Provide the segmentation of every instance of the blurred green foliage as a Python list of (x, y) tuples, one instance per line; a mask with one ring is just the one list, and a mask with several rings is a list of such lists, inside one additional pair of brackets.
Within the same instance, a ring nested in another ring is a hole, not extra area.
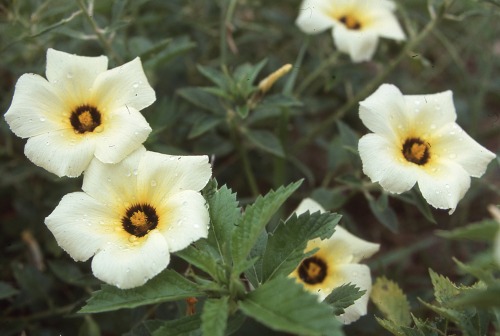
[[(452, 240), (467, 237), (468, 232), (435, 235), (435, 230), (450, 230), (489, 218), (487, 204), (500, 204), (500, 162), (497, 157), (481, 179), (476, 179), (453, 215), (429, 208), (416, 190), (393, 198), (363, 176), (356, 150), (359, 137), (367, 132), (357, 115), (358, 96), (380, 80), (397, 85), (405, 94), (433, 93), (452, 89), (460, 125), (481, 144), (499, 155), (500, 145), (500, 5), (499, 1), (457, 0), (427, 36), (411, 47), (382, 38), (373, 61), (353, 65), (347, 55), (336, 53), (329, 33), (306, 36), (293, 24), (301, 1), (225, 0), (145, 0), (130, 1), (0, 0), (0, 105), (3, 112), (9, 108), (17, 79), (26, 72), (44, 75), (46, 50), (50, 47), (79, 55), (108, 55), (111, 68), (140, 56), (149, 80), (157, 93), (157, 102), (143, 112), (154, 130), (146, 144), (148, 149), (170, 154), (206, 154), (212, 157), (214, 178), (238, 192), (240, 204), (252, 203), (257, 195), (305, 177), (305, 181), (279, 216), (285, 219), (301, 198), (312, 196), (327, 209), (343, 214), (343, 225), (360, 237), (381, 244), (381, 251), (369, 262), (374, 276), (384, 275), (398, 283), (406, 295), (417, 325), (428, 318), (441, 327), (445, 310), (458, 304), (484, 307), (499, 291), (498, 284), (459, 296), (459, 303), (443, 302), (432, 290), (446, 279), (428, 273), (429, 267), (457, 284), (472, 286), (479, 280), (488, 285), (486, 274), (498, 276), (498, 268), (491, 267), (491, 242), (480, 239)], [(24, 141), (15, 137), (2, 118), (0, 122), (0, 333), (38, 335), (118, 335), (134, 329), (137, 336), (157, 329), (156, 319), (170, 320), (185, 315), (186, 304), (183, 300), (97, 314), (76, 314), (100, 283), (92, 276), (89, 263), (75, 263), (60, 249), (43, 222), (65, 193), (80, 190), (81, 179), (58, 178), (29, 162), (23, 154)], [(444, 1), (407, 0), (399, 2), (397, 14), (411, 42), (430, 21), (428, 5), (437, 10)], [(347, 335), (381, 335), (385, 332), (371, 314), (344, 329)], [(295, 67), (265, 95), (258, 95), (257, 82), (288, 62)], [(237, 335), (274, 334), (254, 320), (247, 320)], [(178, 257), (168, 266), (183, 273), (188, 265)], [(208, 300), (206, 305), (215, 311), (226, 303)], [(178, 322), (188, 326), (201, 317), (197, 315)], [(267, 318), (254, 314), (257, 321)]]

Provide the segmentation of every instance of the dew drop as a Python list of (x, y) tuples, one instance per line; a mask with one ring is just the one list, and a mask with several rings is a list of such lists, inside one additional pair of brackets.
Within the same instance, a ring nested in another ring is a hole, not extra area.
[(139, 133), (140, 132), (136, 131), (135, 130), (134, 135), (138, 135)]
[(115, 232), (119, 232), (122, 231), (122, 228), (118, 226), (117, 225), (114, 229)]
[(430, 127), (433, 131), (434, 130), (436, 129), (436, 125), (435, 124), (431, 124)]
[(125, 202), (124, 205), (125, 209), (126, 208), (130, 207), (130, 203), (129, 202)]
[(107, 180), (107, 182), (111, 182), (111, 178), (108, 177)]
[(130, 177), (132, 173), (130, 172), (132, 171), (128, 171), (126, 175), (128, 177)]
[(130, 272), (130, 268), (127, 268), (126, 271), (126, 273), (129, 273)]
[(136, 177), (138, 174), (138, 169), (134, 169), (133, 172), (133, 173)]
[(175, 159), (174, 155), (173, 157), (172, 155), (170, 158), (171, 161), (174, 161)]
[(139, 87), (139, 83), (137, 82), (136, 81), (133, 85), (133, 88), (137, 89)]
[(137, 241), (138, 239), (136, 236), (132, 235), (130, 235), (128, 239), (129, 241), (129, 242), (133, 243)]
[(47, 146), (51, 145), (50, 144), (49, 140), (48, 142), (47, 140), (45, 144), (47, 145), (45, 146)]
[(104, 127), (101, 125), (97, 126), (94, 130), (94, 132), (99, 133), (101, 133), (102, 132)]
[(450, 188), (450, 185), (449, 184), (445, 184), (445, 188), (448, 189)]
[(187, 203), (189, 202), (186, 201), (182, 202), (183, 207), (184, 206), (187, 206), (189, 204)]
[(151, 183), (151, 187), (156, 187), (157, 185), (157, 184), (156, 180), (151, 180), (150, 185)]
[(42, 122), (44, 122), (46, 119), (44, 117), (40, 117), (39, 121), (40, 120)]
[(200, 225), (199, 224), (195, 224), (192, 226), (196, 229), (199, 229), (200, 227)]
[(103, 219), (102, 221), (101, 219), (99, 222), (100, 225), (103, 225), (104, 223)]

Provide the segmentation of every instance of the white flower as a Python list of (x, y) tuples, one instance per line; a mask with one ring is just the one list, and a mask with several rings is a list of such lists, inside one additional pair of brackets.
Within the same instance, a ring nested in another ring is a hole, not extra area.
[(396, 86), (385, 84), (360, 104), (359, 115), (364, 124), (373, 132), (362, 137), (359, 142), (358, 149), (363, 165), (363, 171), (374, 182), (379, 182), (384, 189), (393, 193), (401, 193), (412, 188), (417, 182), (423, 196), (434, 208), (451, 209), (451, 214), (470, 186), (470, 176), (479, 177), (483, 175), (489, 162), (494, 158), (494, 154), (477, 143), (455, 123), (456, 114), (451, 91), (434, 94), (403, 96)]
[[(372, 285), (370, 270), (368, 266), (358, 263), (363, 259), (371, 256), (379, 250), (379, 244), (370, 243), (351, 234), (341, 227), (337, 226), (331, 238), (323, 240), (319, 239), (310, 240), (305, 252), (320, 248), (314, 255), (303, 260), (295, 271), (291, 275), (304, 285), (305, 289), (317, 295), (320, 301), (324, 300), (335, 288), (348, 283), (355, 285), (362, 290), (366, 290), (365, 294), (345, 310), (338, 318), (342, 323), (347, 324), (354, 322), (367, 313), (367, 306)], [(299, 214), (309, 211), (310, 213), (326, 211), (320, 205), (311, 199), (306, 198), (302, 201), (295, 212)]]
[(211, 175), (211, 169), (207, 156), (172, 156), (146, 151), (143, 146), (118, 164), (105, 164), (97, 160), (92, 161), (85, 173), (82, 188), (84, 192), (75, 192), (66, 195), (52, 213), (46, 218), (45, 223), (54, 235), (59, 245), (76, 261), (85, 261), (95, 255), (92, 261), (92, 269), (95, 276), (101, 280), (121, 288), (129, 288), (142, 285), (169, 265), (170, 253), (183, 249), (191, 243), (208, 235), (209, 215), (205, 201), (199, 191), (204, 187)]
[(139, 58), (111, 70), (106, 70), (108, 61), (105, 56), (95, 57), (76, 56), (48, 48), (46, 73), (47, 79), (35, 74), (23, 74), (17, 82), (12, 103), (4, 117), (14, 133), (21, 138), (29, 138), (25, 147), (25, 154), (34, 163), (59, 176), (78, 177), (87, 167), (94, 156), (106, 163), (117, 163), (139, 147), (146, 139), (151, 131), (150, 126), (139, 111), (155, 102), (155, 93), (147, 81)]
[(299, 14), (296, 23), (301, 30), (309, 34), (319, 33), (331, 28), (336, 47), (341, 51), (349, 54), (353, 62), (360, 62), (370, 60), (375, 52), (379, 36), (396, 40), (405, 40), (405, 35), (393, 13), (395, 6), (393, 2), (388, 0), (304, 0), (301, 5)]

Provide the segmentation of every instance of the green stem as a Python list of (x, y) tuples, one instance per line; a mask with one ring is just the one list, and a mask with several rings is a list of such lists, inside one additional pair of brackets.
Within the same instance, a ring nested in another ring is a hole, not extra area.
[(237, 151), (242, 163), (249, 187), (253, 196), (256, 197), (260, 194), (257, 184), (256, 179), (251, 168), (250, 162), (247, 149), (244, 144), (241, 138), (241, 131), (234, 121), (234, 117), (232, 117), (229, 123), (231, 134), (232, 141)]
[(27, 322), (31, 321), (44, 319), (55, 316), (63, 315), (68, 313), (72, 311), (77, 305), (81, 304), (80, 300), (79, 302), (73, 303), (62, 307), (54, 308), (27, 316), (22, 316), (18, 317), (1, 319), (0, 322), (13, 322), (20, 321)]
[(77, 3), (84, 15), (84, 16), (91, 26), (101, 45), (108, 55), (114, 59), (117, 64), (123, 63), (123, 59), (116, 53), (112, 47), (111, 43), (104, 35), (101, 28), (97, 24), (93, 18), (91, 13), (89, 11), (83, 0), (76, 0)]
[[(274, 187), (277, 188), (284, 185), (286, 178), (285, 179), (286, 171), (286, 159), (279, 157), (275, 157), (273, 161), (274, 167), (274, 175), (273, 177)], [(287, 143), (288, 135), (289, 111), (289, 108), (283, 108), (282, 111), (279, 122), (278, 131), (280, 141), (283, 145)], [(285, 148), (286, 153), (287, 148)]]
[(227, 29), (233, 17), (237, 2), (237, 0), (230, 0), (225, 13), (225, 16), (223, 11), (221, 15), (220, 36), (220, 54), (221, 66), (226, 65), (227, 59)]
[(308, 88), (310, 84), (314, 81), (320, 76), (324, 75), (325, 71), (330, 67), (336, 63), (340, 53), (341, 52), (337, 51), (331, 55), (327, 60), (323, 62), (312, 72), (304, 79), (300, 85), (297, 90), (296, 95), (299, 96), (303, 93), (304, 90)]
[(386, 68), (351, 99), (349, 100), (334, 113), (325, 119), (297, 143), (297, 148), (301, 148), (309, 143), (321, 133), (330, 128), (330, 126), (345, 115), (348, 111), (374, 91), (386, 78), (409, 53), (432, 31), (442, 16), (437, 16), (431, 20), (417, 36), (407, 43), (406, 45), (396, 58), (392, 60)]

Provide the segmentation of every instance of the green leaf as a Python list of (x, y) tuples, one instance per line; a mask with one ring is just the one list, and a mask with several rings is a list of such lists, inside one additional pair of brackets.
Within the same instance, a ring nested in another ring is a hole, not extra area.
[(261, 285), (263, 277), (262, 272), (262, 267), (263, 259), (261, 258), (264, 254), (267, 246), (268, 236), (267, 232), (264, 229), (259, 236), (251, 251), (250, 250), (249, 259), (258, 258), (258, 260), (249, 268), (245, 271), (245, 275), (248, 280), (253, 286), (255, 289)]
[(9, 284), (5, 282), (1, 281), (3, 282), (0, 282), (0, 299), (2, 299), (10, 297), (16, 295), (19, 291), (14, 288)]
[(227, 83), (231, 80), (223, 72), (212, 67), (197, 65), (197, 68), (199, 72), (213, 83), (215, 84), (220, 88), (227, 90), (228, 86)]
[(279, 208), (300, 185), (303, 182), (301, 181), (290, 184), (285, 187), (281, 187), (275, 191), (271, 191), (263, 197), (259, 196), (254, 203), (246, 208), (244, 214), (232, 234), (231, 247), (234, 265), (234, 272), (238, 273), (242, 272), (246, 269), (240, 269), (243, 265), (251, 250), (265, 226)]
[(143, 62), (144, 67), (148, 69), (157, 69), (170, 61), (174, 58), (183, 54), (192, 49), (196, 47), (196, 43), (192, 42), (189, 38), (184, 36), (184, 37), (177, 38), (168, 43), (165, 48), (160, 51), (156, 53), (152, 53), (147, 62)]
[[(337, 125), (340, 135), (341, 140), (343, 144), (344, 148), (348, 148), (350, 153), (357, 153), (358, 144), (359, 140), (359, 136), (346, 124), (341, 121), (337, 121)], [(358, 157), (357, 154), (356, 157)]]
[(188, 101), (194, 105), (204, 110), (210, 111), (216, 115), (224, 115), (224, 110), (217, 98), (216, 98), (211, 94), (206, 92), (203, 88), (195, 87), (189, 87), (177, 90), (177, 92), (180, 96)]
[(90, 315), (85, 316), (85, 317), (83, 325), (79, 328), (78, 336), (100, 336), (101, 334), (100, 328), (99, 326)]
[(347, 195), (346, 189), (342, 187), (338, 187), (330, 189), (319, 187), (312, 192), (310, 197), (315, 200), (325, 208), (331, 210), (340, 209), (349, 199)]
[(48, 262), (48, 265), (51, 270), (58, 278), (66, 283), (79, 286), (85, 286), (94, 285), (100, 283), (92, 276), (83, 274), (80, 269), (76, 266), (74, 262), (70, 262), (61, 260), (52, 260)]
[(183, 259), (187, 262), (203, 271), (207, 273), (214, 279), (219, 282), (223, 281), (225, 278), (225, 272), (222, 266), (212, 256), (209, 252), (202, 250), (191, 245), (186, 248), (182, 250), (175, 253), (178, 256)]
[(442, 304), (447, 302), (455, 297), (460, 293), (460, 289), (452, 282), (448, 278), (438, 274), (433, 271), (434, 270), (429, 269), (430, 276), (434, 289), (434, 295), (437, 301)]
[(317, 238), (325, 239), (330, 237), (333, 233), (341, 217), (339, 214), (324, 213), (322, 214), (318, 212), (311, 214), (307, 212), (297, 217), (295, 213), (285, 222), (281, 222), (273, 233), (269, 235), (268, 242), (263, 259), (263, 282), (278, 276), (288, 276), (299, 264), (304, 257), (304, 251), (309, 240)]
[(216, 127), (225, 121), (225, 119), (221, 117), (216, 117), (209, 115), (202, 115), (194, 121), (191, 129), (188, 135), (188, 138), (191, 139), (195, 138), (207, 132)]
[(465, 291), (461, 294), (448, 303), (452, 307), (475, 307), (483, 309), (500, 309), (500, 285), (498, 283), (494, 285), (487, 288), (479, 289), (470, 289)]
[(190, 332), (195, 331), (199, 329), (201, 324), (201, 319), (199, 314), (195, 314), (195, 315), (183, 317), (175, 320), (164, 322), (163, 325), (155, 330), (152, 335), (155, 336), (188, 336)]
[(142, 323), (123, 335), (124, 336), (151, 336), (154, 332), (165, 324), (165, 320), (147, 320)]
[(250, 109), (248, 105), (237, 105), (235, 109), (236, 111), (242, 119), (245, 119), (248, 115), (250, 111)]
[(434, 217), (431, 209), (428, 203), (423, 197), (420, 192), (413, 189), (409, 191), (402, 194), (396, 194), (392, 195), (392, 196), (405, 202), (414, 205), (427, 220), (435, 224), (437, 223)]
[(339, 315), (344, 313), (346, 308), (352, 305), (355, 301), (363, 296), (366, 292), (366, 290), (362, 290), (354, 285), (349, 283), (350, 284), (344, 284), (336, 288), (325, 298), (324, 302), (328, 304), (334, 308), (334, 314)]
[(87, 304), (78, 313), (94, 313), (108, 311), (112, 311), (124, 308), (132, 308), (144, 305), (164, 302), (199, 296), (203, 294), (199, 289), (197, 285), (175, 272), (167, 269), (140, 287), (123, 290), (113, 286), (107, 285), (103, 285), (101, 289), (93, 293)]
[(384, 277), (378, 277), (372, 287), (372, 291), (370, 297), (373, 302), (388, 320), (400, 326), (409, 326), (411, 323), (410, 307), (406, 296), (396, 283)]
[(282, 145), (280, 141), (272, 132), (264, 130), (249, 130), (244, 133), (248, 140), (258, 148), (274, 155), (281, 158), (285, 158), (285, 153)]
[(242, 311), (249, 316), (266, 325), (274, 330), (286, 332), (294, 334), (317, 335), (342, 335), (339, 322), (332, 318), (332, 309), (325, 304), (318, 302), (317, 297), (313, 294), (304, 291), (303, 287), (292, 279), (288, 278), (276, 278), (265, 283), (254, 291), (249, 294), (245, 299), (239, 302), (239, 306)]
[(228, 297), (227, 296), (217, 299), (207, 299), (204, 304), (203, 311), (201, 317), (202, 323), (201, 327), (203, 335), (218, 336), (224, 336), (226, 328), (229, 311)]
[(450, 239), (459, 240), (487, 241), (492, 241), (494, 240), (499, 229), (499, 224), (494, 220), (485, 220), (470, 224), (464, 227), (462, 227), (449, 231), (437, 231), (437, 235)]
[(237, 67), (233, 74), (234, 79), (238, 83), (246, 83), (253, 84), (256, 78), (260, 72), (267, 62), (267, 59), (265, 59), (255, 65), (252, 65), (248, 63), (243, 64)]
[(394, 321), (384, 319), (377, 317), (375, 317), (376, 320), (382, 327), (390, 332), (394, 335), (399, 336), (405, 336), (404, 332), (402, 331), (400, 326), (393, 322)]
[(368, 198), (369, 206), (372, 212), (375, 216), (379, 222), (380, 222), (387, 228), (391, 231), (397, 234), (399, 227), (399, 223), (396, 215), (394, 211), (390, 207), (388, 203), (388, 197), (386, 193), (382, 193), (378, 199)]
[(207, 202), (209, 206), (209, 211), (211, 223), (207, 240), (212, 246), (218, 250), (223, 260), (227, 263), (231, 260), (230, 249), (231, 237), (241, 216), (241, 210), (238, 204), (235, 193), (224, 185), (218, 190), (206, 196)]

